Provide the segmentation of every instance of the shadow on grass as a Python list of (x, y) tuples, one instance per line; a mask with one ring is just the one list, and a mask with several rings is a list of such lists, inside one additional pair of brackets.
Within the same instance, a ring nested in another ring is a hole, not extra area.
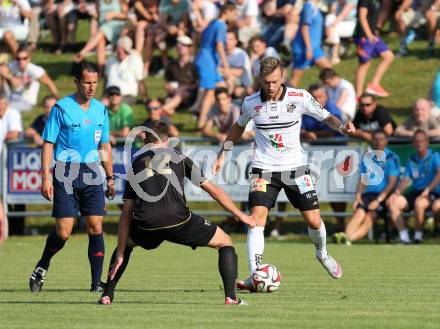
[[(199, 293), (214, 292), (218, 292), (220, 289), (193, 289), (195, 290), (187, 289), (168, 289), (116, 289), (117, 293), (127, 292), (132, 293), (174, 293), (178, 292), (191, 293)], [(61, 288), (57, 289), (44, 289), (40, 294), (48, 293), (71, 292), (90, 292), (86, 289), (82, 289), (72, 288), (73, 289), (66, 288)], [(31, 293), (26, 289), (0, 289), (0, 293)], [(39, 294), (34, 294), (37, 295)]]

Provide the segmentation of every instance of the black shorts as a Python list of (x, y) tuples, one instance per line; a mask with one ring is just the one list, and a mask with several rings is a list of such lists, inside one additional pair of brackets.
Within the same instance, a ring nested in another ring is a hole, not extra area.
[[(357, 209), (362, 209), (367, 212), (368, 212), (368, 207), (371, 202), (375, 200), (376, 200), (380, 193), (376, 193), (368, 192), (367, 193), (363, 193), (361, 197), (362, 199), (363, 204), (358, 204)], [(386, 212), (385, 200), (380, 203), (380, 204), (376, 210), (376, 213), (380, 216), (385, 214)]]
[(155, 229), (146, 229), (142, 227), (142, 222), (133, 220), (130, 227), (130, 237), (135, 244), (143, 248), (148, 250), (157, 248), (163, 241), (167, 241), (178, 244), (192, 247), (194, 249), (202, 246), (206, 246), (213, 237), (217, 229), (216, 225), (207, 219), (191, 212), (190, 218), (185, 222), (180, 225), (171, 228)]
[(263, 172), (262, 169), (256, 168), (252, 169), (250, 189), (249, 192), (249, 204), (250, 208), (257, 206), (263, 206), (270, 209), (275, 205), (279, 193), (283, 188), (287, 197), (293, 206), (301, 211), (305, 211), (319, 209), (319, 203), (317, 194), (311, 177), (309, 168), (307, 166), (298, 168), (296, 171), (276, 172)]
[[(403, 195), (407, 201), (408, 205), (408, 209), (406, 210), (412, 210), (414, 209), (414, 205), (416, 198), (424, 191), (422, 190), (411, 190), (411, 191), (404, 194)], [(437, 199), (440, 198), (440, 195), (436, 193), (432, 192), (429, 194), (429, 198), (431, 202), (431, 203)]]

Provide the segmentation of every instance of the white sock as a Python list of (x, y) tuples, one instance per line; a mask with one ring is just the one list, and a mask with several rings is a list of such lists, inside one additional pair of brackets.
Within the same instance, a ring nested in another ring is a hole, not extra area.
[(414, 238), (416, 240), (422, 241), (423, 239), (423, 231), (415, 231)]
[(400, 240), (403, 242), (410, 242), (409, 234), (407, 229), (405, 229), (400, 231), (399, 232)]
[(326, 241), (326, 231), (325, 224), (324, 224), (321, 219), (321, 226), (318, 230), (314, 230), (310, 228), (308, 228), (308, 232), (311, 239), (315, 246), (316, 250), (316, 255), (318, 258), (322, 258), (327, 256)]
[(262, 260), (264, 249), (264, 227), (257, 226), (248, 230), (247, 239), (247, 244), (248, 258), (249, 270), (252, 274), (256, 268), (260, 265)]
[(290, 49), (292, 42), (292, 40), (288, 37), (284, 37), (282, 44), (287, 48)]

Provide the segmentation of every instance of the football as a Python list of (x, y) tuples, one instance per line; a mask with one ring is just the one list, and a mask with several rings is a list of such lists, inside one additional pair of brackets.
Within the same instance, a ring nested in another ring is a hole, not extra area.
[(256, 292), (263, 293), (269, 293), (273, 292), (279, 288), (281, 281), (281, 277), (280, 273), (276, 267), (270, 264), (262, 264), (256, 268), (256, 269), (252, 274), (252, 281)]

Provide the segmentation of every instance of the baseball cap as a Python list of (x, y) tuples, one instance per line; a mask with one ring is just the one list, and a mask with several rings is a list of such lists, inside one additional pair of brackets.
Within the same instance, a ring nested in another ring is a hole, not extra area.
[(180, 35), (177, 39), (177, 42), (183, 45), (188, 46), (192, 46), (193, 43), (191, 38), (185, 35), (181, 36)]

